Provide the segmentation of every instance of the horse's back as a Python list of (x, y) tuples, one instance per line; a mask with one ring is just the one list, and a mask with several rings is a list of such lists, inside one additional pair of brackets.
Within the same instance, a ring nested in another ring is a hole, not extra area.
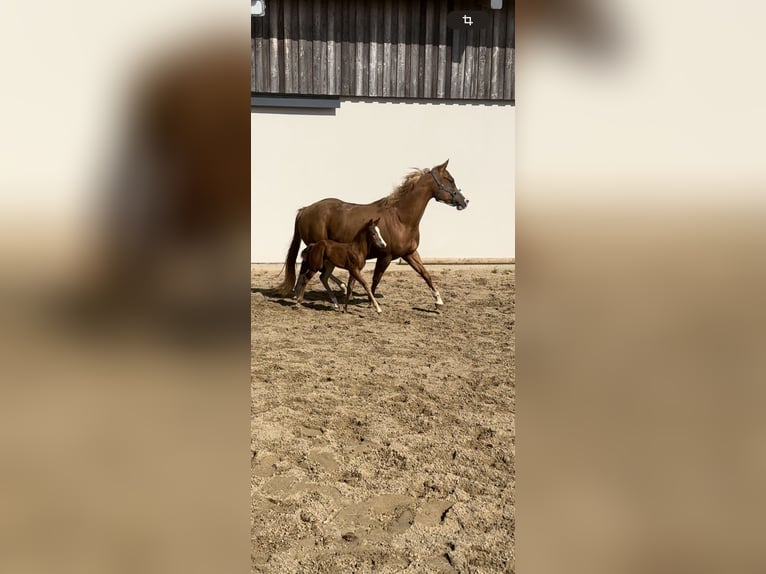
[(374, 217), (376, 209), (373, 204), (358, 204), (346, 202), (336, 198), (324, 198), (299, 210), (297, 221), (301, 239), (307, 244), (327, 239), (345, 243), (352, 241), (361, 226), (367, 218)]

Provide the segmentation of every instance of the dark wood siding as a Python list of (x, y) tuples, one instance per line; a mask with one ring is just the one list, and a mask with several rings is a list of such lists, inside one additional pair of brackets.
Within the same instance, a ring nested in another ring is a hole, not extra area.
[(319, 95), (397, 98), (514, 100), (514, 2), (505, 2), (503, 10), (486, 10), (491, 19), (488, 27), (480, 31), (453, 30), (447, 27), (447, 14), (451, 3), (446, 0), (268, 0), (266, 18), (252, 18), (252, 40), (251, 91), (263, 94)]

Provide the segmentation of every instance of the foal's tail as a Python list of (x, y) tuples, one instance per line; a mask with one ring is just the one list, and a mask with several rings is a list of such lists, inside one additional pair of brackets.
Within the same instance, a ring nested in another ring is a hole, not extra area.
[(283, 281), (277, 288), (277, 292), (284, 297), (290, 294), (294, 287), (296, 281), (295, 266), (300, 245), (301, 240), (298, 228), (298, 219), (302, 211), (299, 210), (295, 220), (294, 233), (285, 261), (285, 275)]

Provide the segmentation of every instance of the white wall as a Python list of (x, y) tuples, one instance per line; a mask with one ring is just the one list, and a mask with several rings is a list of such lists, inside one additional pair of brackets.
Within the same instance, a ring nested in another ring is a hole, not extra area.
[(422, 257), (514, 257), (515, 108), (507, 105), (353, 102), (343, 101), (334, 115), (264, 111), (251, 113), (252, 164), (251, 257), (252, 262), (283, 262), (291, 238), (296, 210), (325, 197), (335, 197), (355, 203), (367, 203), (389, 194), (411, 167), (431, 167), (449, 158), (449, 170), (471, 203), (463, 212), (434, 201), (430, 202), (421, 223), (420, 253)]

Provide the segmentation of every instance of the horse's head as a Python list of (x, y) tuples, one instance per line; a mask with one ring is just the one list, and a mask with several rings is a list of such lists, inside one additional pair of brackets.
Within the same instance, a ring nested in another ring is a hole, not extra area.
[(378, 226), (379, 218), (369, 221), (367, 227), (369, 236), (371, 237), (373, 243), (377, 248), (381, 249), (385, 249), (387, 245), (383, 238)]
[(433, 196), (437, 201), (442, 202), (455, 207), (459, 210), (464, 210), (469, 202), (463, 195), (460, 189), (457, 187), (453, 178), (447, 170), (448, 160), (443, 163), (443, 164), (436, 166), (429, 171), (426, 176), (430, 175), (433, 180), (434, 188)]

